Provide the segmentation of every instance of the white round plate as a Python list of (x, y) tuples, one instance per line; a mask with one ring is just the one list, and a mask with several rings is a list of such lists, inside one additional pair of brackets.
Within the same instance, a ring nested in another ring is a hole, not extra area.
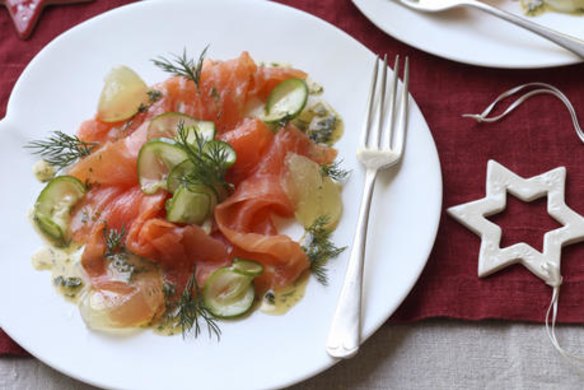
[[(4, 184), (0, 199), (3, 206), (0, 245), (3, 251), (0, 261), (0, 326), (33, 355), (63, 373), (97, 386), (122, 389), (203, 388), (221, 389), (274, 388), (288, 386), (317, 374), (336, 362), (325, 353), (326, 337), (346, 266), (348, 251), (330, 263), (330, 284), (326, 287), (311, 279), (304, 299), (284, 316), (271, 316), (256, 312), (245, 320), (221, 323), (223, 334), (219, 342), (204, 335), (195, 340), (161, 336), (147, 330), (125, 336), (113, 336), (91, 331), (86, 328), (75, 306), (66, 302), (54, 291), (49, 273), (34, 271), (30, 257), (42, 244), (26, 216), (42, 186), (32, 177), (31, 168), (35, 160), (23, 147), (29, 140), (44, 138), (54, 129), (73, 133), (81, 121), (94, 115), (104, 75), (115, 65), (125, 64), (137, 71), (150, 84), (168, 77), (149, 61), (156, 56), (182, 52), (185, 47), (195, 56), (209, 43), (208, 58), (231, 59), (247, 49), (256, 60), (286, 62), (304, 70), (324, 86), (326, 98), (344, 118), (347, 130), (338, 147), (345, 166), (353, 172), (343, 191), (345, 212), (333, 240), (339, 245), (351, 245), (364, 175), (356, 160), (355, 150), (363, 116), (374, 56), (366, 48), (344, 33), (314, 17), (288, 7), (265, 1), (139, 1), (112, 11), (88, 21), (57, 38), (33, 59), (16, 84), (7, 108), (7, 116), (0, 124), (0, 178)], [(440, 164), (431, 134), (418, 107), (411, 98), (409, 130), (404, 161), (399, 170), (380, 176), (373, 203), (374, 208), (367, 262), (363, 336), (367, 338), (386, 321), (410, 291), (426, 263), (436, 235), (441, 207), (442, 190)]]
[[(460, 8), (441, 13), (432, 14), (417, 12), (399, 4), (397, 0), (353, 0), (353, 2), (369, 20), (388, 34), (407, 44), (429, 53), (458, 62), (494, 68), (542, 68), (566, 65), (581, 62), (581, 58), (532, 33), (478, 10)], [(549, 12), (537, 17), (525, 17), (535, 22), (569, 35), (584, 39), (584, 16), (553, 13)], [(519, 1), (495, 0), (489, 2), (504, 10), (523, 16)]]

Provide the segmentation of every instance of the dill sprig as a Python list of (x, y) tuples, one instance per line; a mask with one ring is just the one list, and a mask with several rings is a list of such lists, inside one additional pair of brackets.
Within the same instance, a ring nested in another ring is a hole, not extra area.
[(124, 251), (124, 240), (127, 233), (125, 226), (122, 226), (119, 230), (115, 229), (109, 229), (106, 225), (103, 229), (103, 233), (106, 245), (105, 257), (109, 257), (114, 255), (120, 252)]
[[(183, 122), (179, 122), (177, 126), (177, 144), (184, 149), (190, 162), (192, 163), (193, 167), (189, 172), (179, 179), (186, 185), (202, 185), (206, 186), (215, 192), (218, 199), (222, 199), (223, 192), (232, 190), (232, 185), (225, 180), (225, 174), (228, 166), (227, 162), (229, 157), (227, 152), (220, 142), (208, 142), (204, 137), (200, 135), (196, 128), (185, 126)], [(195, 137), (194, 142), (189, 139), (189, 135), (193, 133)]]
[(334, 180), (338, 182), (344, 182), (349, 176), (350, 172), (342, 168), (340, 165), (342, 162), (342, 160), (335, 160), (334, 163), (321, 165), (321, 173), (323, 176), (327, 176)]
[(80, 140), (77, 136), (72, 136), (59, 131), (54, 131), (51, 136), (44, 140), (36, 140), (30, 142), (23, 147), (32, 150), (33, 154), (38, 155), (49, 164), (59, 169), (65, 168), (80, 159), (89, 155), (97, 145), (96, 143), (85, 142)]
[(338, 248), (334, 244), (330, 239), (332, 231), (326, 228), (331, 218), (324, 216), (319, 216), (306, 230), (305, 235), (303, 240), (304, 244), (302, 248), (306, 253), (310, 263), (311, 271), (319, 282), (324, 285), (328, 285), (328, 280), (326, 264), (329, 260), (338, 256), (346, 249), (346, 247)]
[(182, 55), (171, 54), (171, 59), (160, 56), (152, 60), (153, 63), (164, 71), (172, 74), (176, 76), (180, 76), (193, 81), (198, 89), (199, 87), (203, 63), (207, 51), (210, 45), (207, 45), (201, 53), (196, 64), (194, 59), (187, 56), (186, 47), (183, 51)]
[(221, 331), (213, 316), (205, 306), (202, 297), (201, 290), (196, 280), (195, 273), (192, 273), (178, 302), (178, 305), (171, 319), (176, 325), (180, 327), (184, 338), (190, 335), (197, 337), (202, 333), (201, 320), (207, 325), (208, 334), (211, 339), (214, 334), (220, 340)]

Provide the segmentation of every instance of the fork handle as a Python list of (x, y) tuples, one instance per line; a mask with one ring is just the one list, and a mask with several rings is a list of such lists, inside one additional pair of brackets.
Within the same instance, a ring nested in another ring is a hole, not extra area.
[(363, 280), (364, 258), (370, 207), (377, 170), (367, 168), (357, 224), (356, 234), (354, 238), (344, 282), (338, 300), (327, 342), (327, 351), (332, 357), (341, 358), (350, 358), (356, 354), (360, 345), (362, 284)]
[(477, 8), (490, 14), (510, 22), (518, 26), (526, 29), (564, 48), (582, 58), (584, 58), (584, 41), (574, 37), (553, 30), (541, 25), (532, 22), (524, 18), (481, 2), (474, 0), (469, 0), (464, 3), (471, 7)]

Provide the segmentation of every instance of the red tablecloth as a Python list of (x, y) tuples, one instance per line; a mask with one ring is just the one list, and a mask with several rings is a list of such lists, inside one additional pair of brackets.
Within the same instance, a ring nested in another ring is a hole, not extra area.
[[(499, 93), (521, 83), (539, 81), (551, 83), (565, 92), (580, 113), (584, 116), (584, 94), (580, 93), (582, 65), (543, 70), (495, 70), (460, 64), (432, 56), (407, 46), (386, 35), (367, 20), (349, 0), (279, 0), (311, 13), (341, 28), (375, 52), (408, 55), (411, 59), (411, 91), (421, 108), (435, 138), (442, 166), (444, 185), (444, 208), (483, 197), (487, 161), (493, 158), (523, 177), (534, 176), (559, 166), (567, 166), (566, 202), (577, 212), (584, 213), (584, 197), (579, 195), (584, 189), (584, 147), (575, 135), (569, 117), (562, 104), (552, 97), (536, 97), (500, 124), (479, 125), (468, 119), (460, 118), (462, 113), (478, 113)], [(414, 321), (434, 317), (445, 317), (469, 320), (496, 319), (539, 322), (543, 321), (551, 293), (549, 287), (522, 267), (515, 266), (486, 279), (479, 279), (476, 274), (479, 238), (443, 213), (435, 246), (419, 282), (391, 320), (401, 322)], [(0, 118), (4, 115), (8, 96), (16, 79), (30, 59), (48, 42), (59, 33), (93, 15), (127, 2), (121, 0), (68, 6), (51, 7), (46, 10), (31, 41), (21, 42), (13, 31), (7, 12), (0, 10)], [(505, 212), (493, 218), (504, 229), (503, 246), (523, 240), (541, 249), (543, 232), (558, 226), (545, 212), (545, 199), (527, 204), (511, 199)], [(560, 302), (559, 323), (584, 323), (584, 306), (580, 297), (584, 294), (584, 244), (565, 247), (562, 258), (562, 272), (564, 280)], [(22, 353), (4, 334), (0, 332), (0, 353)]]

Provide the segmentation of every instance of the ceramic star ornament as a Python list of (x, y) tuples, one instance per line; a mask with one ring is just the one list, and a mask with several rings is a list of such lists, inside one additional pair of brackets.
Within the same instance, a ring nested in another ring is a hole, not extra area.
[[(563, 246), (584, 240), (584, 218), (566, 205), (564, 197), (566, 170), (563, 166), (528, 179), (522, 178), (495, 161), (490, 159), (487, 168), (486, 196), (481, 199), (449, 208), (448, 213), (475, 233), (481, 237), (478, 270), (478, 277), (484, 277), (513, 264), (520, 263), (552, 287), (558, 287), (561, 283), (560, 266), (561, 250)], [(500, 227), (486, 218), (502, 211), (506, 207), (507, 192), (528, 203), (547, 194), (547, 210), (550, 216), (564, 226), (547, 232), (544, 237), (543, 253), (524, 243), (519, 243), (504, 248), (500, 247), (502, 232)]]
[[(561, 250), (563, 246), (584, 240), (584, 218), (566, 205), (564, 195), (566, 170), (563, 166), (528, 179), (522, 178), (495, 161), (490, 159), (487, 166), (486, 194), (484, 198), (449, 208), (448, 213), (482, 238), (479, 256), (478, 277), (484, 277), (513, 264), (520, 263), (553, 288), (552, 297), (545, 318), (546, 332), (553, 346), (572, 363), (584, 364), (584, 356), (574, 354), (565, 350), (560, 344), (555, 333), (560, 288), (562, 281), (560, 269)], [(500, 212), (506, 207), (507, 192), (524, 201), (529, 202), (547, 194), (547, 212), (563, 226), (548, 232), (544, 235), (543, 253), (538, 251), (526, 243), (518, 243), (505, 248), (500, 247), (502, 231), (499, 226), (485, 218)]]
[(37, 22), (44, 7), (51, 5), (68, 4), (94, 1), (92, 0), (0, 0), (0, 5), (4, 5), (8, 10), (19, 36), (23, 39), (27, 39), (31, 34)]

